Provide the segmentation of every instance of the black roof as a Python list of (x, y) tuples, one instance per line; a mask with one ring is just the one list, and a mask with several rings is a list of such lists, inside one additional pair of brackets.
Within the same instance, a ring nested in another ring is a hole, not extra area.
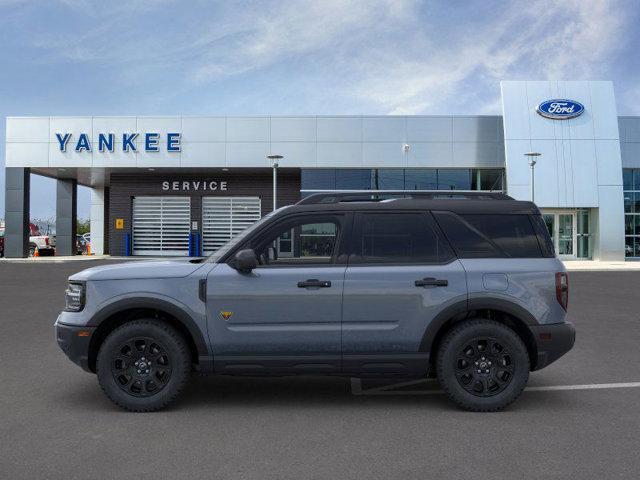
[(534, 203), (526, 201), (517, 201), (502, 193), (470, 192), (440, 192), (377, 192), (371, 193), (335, 192), (314, 194), (305, 198), (293, 206), (287, 208), (286, 213), (298, 212), (331, 211), (397, 211), (408, 210), (449, 211), (460, 214), (540, 214), (539, 210)]

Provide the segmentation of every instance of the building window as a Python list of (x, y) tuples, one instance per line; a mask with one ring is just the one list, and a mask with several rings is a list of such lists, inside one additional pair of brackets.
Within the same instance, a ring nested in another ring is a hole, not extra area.
[(304, 188), (311, 190), (332, 190), (336, 188), (336, 169), (301, 169), (301, 183)]
[(471, 190), (471, 169), (440, 169), (438, 172), (438, 190)]
[(625, 258), (635, 258), (640, 259), (640, 169), (623, 169), (623, 188), (625, 220)]
[(401, 169), (373, 169), (371, 172), (371, 189), (376, 190), (405, 190), (405, 170)]
[(405, 190), (433, 190), (437, 189), (437, 169), (405, 169)]
[(340, 170), (336, 169), (336, 189), (341, 190), (357, 190), (370, 189), (371, 183), (371, 171), (367, 169), (344, 169)]
[(329, 190), (476, 190), (501, 192), (504, 188), (504, 169), (451, 169), (444, 168), (440, 169), (302, 169), (301, 176), (301, 188), (303, 195), (314, 191)]

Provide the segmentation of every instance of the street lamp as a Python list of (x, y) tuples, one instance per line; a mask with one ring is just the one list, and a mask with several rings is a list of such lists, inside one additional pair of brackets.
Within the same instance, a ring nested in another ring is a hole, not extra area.
[(277, 169), (279, 165), (279, 161), (284, 157), (282, 155), (274, 154), (270, 154), (266, 157), (272, 162), (273, 174), (273, 210), (275, 211), (277, 208), (277, 200), (276, 202), (277, 194)]
[(535, 203), (535, 190), (534, 183), (535, 179), (534, 172), (534, 168), (536, 164), (536, 157), (540, 157), (542, 153), (536, 152), (531, 151), (524, 154), (528, 159), (528, 162), (530, 166), (531, 170), (531, 201)]

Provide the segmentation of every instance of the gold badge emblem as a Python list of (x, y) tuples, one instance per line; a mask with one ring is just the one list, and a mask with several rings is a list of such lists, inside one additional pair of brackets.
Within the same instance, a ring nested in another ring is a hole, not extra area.
[(225, 321), (230, 319), (232, 317), (233, 313), (234, 312), (228, 311), (222, 311), (221, 310), (220, 315)]

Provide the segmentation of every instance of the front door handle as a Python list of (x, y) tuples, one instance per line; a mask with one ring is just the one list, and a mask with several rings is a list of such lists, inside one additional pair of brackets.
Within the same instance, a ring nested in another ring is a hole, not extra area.
[(327, 288), (331, 287), (331, 281), (327, 281), (314, 279), (308, 279), (305, 281), (301, 281), (296, 284), (300, 288), (309, 288), (313, 287), (320, 288)]
[(443, 287), (448, 286), (448, 280), (444, 279), (439, 279), (428, 277), (429, 278), (424, 278), (420, 280), (416, 280), (414, 283), (416, 287)]

